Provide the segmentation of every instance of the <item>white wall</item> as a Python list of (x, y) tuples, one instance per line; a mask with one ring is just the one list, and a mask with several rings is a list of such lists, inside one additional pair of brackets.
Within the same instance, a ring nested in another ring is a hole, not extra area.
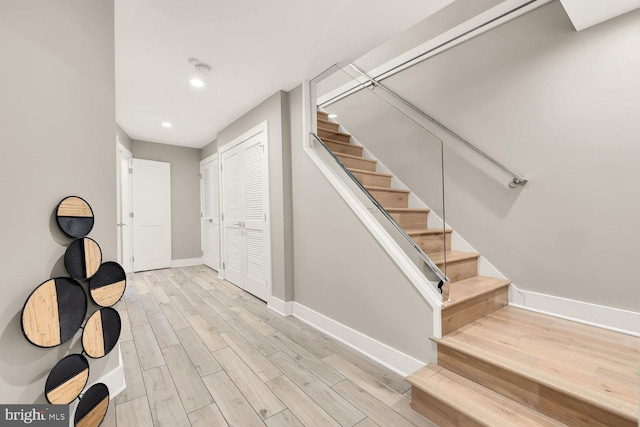
[[(0, 181), (2, 185), (3, 208), (0, 215), (0, 263), (2, 274), (0, 306), (0, 403), (44, 403), (44, 384), (49, 371), (58, 360), (68, 353), (81, 351), (80, 333), (71, 341), (53, 349), (44, 349), (33, 346), (22, 336), (20, 322), (22, 305), (36, 286), (52, 277), (67, 275), (62, 260), (69, 239), (58, 230), (53, 213), (58, 202), (67, 195), (80, 195), (90, 203), (95, 213), (96, 222), (90, 236), (100, 244), (104, 260), (116, 261), (116, 173), (113, 0), (84, 1), (80, 0), (3, 0), (0, 4), (0, 122), (3, 154), (0, 158)], [(119, 365), (119, 346), (108, 357), (90, 362), (92, 382)], [(90, 303), (89, 315), (97, 308)]]
[[(447, 222), (521, 289), (640, 312), (640, 294), (635, 263), (640, 250), (640, 168), (638, 164), (640, 157), (640, 96), (640, 11), (632, 12), (579, 33), (575, 32), (560, 3), (553, 2), (384, 81), (385, 84), (531, 181), (523, 189), (512, 190), (505, 187), (510, 179), (451, 140), (445, 140)], [(385, 131), (398, 124), (382, 113), (386, 107), (360, 101), (369, 93), (346, 99), (328, 107), (350, 131), (422, 199), (431, 204), (441, 190), (427, 177), (426, 165), (438, 164), (428, 143), (423, 143), (417, 133), (397, 138)]]

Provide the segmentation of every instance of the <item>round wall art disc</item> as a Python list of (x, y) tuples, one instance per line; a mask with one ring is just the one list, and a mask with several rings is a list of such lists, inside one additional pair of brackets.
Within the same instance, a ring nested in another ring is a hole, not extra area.
[(70, 277), (51, 279), (38, 286), (27, 299), (22, 311), (22, 327), (25, 337), (36, 346), (49, 348), (57, 346), (72, 338), (80, 327), (86, 315), (87, 307), (87, 297), (81, 285)]
[(121, 320), (119, 314), (115, 309), (107, 307), (96, 311), (88, 320), (84, 328), (82, 338), (82, 342), (85, 353), (92, 358), (100, 358), (106, 355), (113, 349), (119, 338), (121, 330)]
[(78, 397), (86, 385), (89, 377), (89, 364), (86, 358), (80, 354), (71, 354), (62, 359), (54, 366), (50, 372), (45, 385), (45, 395), (48, 402), (52, 404), (69, 404)]
[(75, 412), (74, 423), (75, 427), (98, 427), (102, 422), (107, 412), (109, 405), (109, 391), (107, 386), (102, 383), (96, 383), (87, 390), (81, 398)]
[(70, 196), (63, 199), (59, 204), (56, 211), (56, 219), (59, 227), (68, 236), (77, 238), (86, 236), (92, 230), (94, 223), (94, 217), (93, 212), (89, 204), (82, 198), (75, 196)]
[(126, 286), (126, 275), (124, 270), (117, 262), (106, 262), (101, 265), (99, 269), (89, 282), (89, 290), (92, 300), (98, 305), (102, 307), (108, 307), (112, 306), (118, 302), (124, 293)]
[(72, 277), (78, 279), (83, 280), (91, 278), (97, 272), (102, 260), (102, 255), (100, 247), (93, 239), (84, 237), (73, 241), (66, 250), (64, 257), (64, 263), (67, 270)]

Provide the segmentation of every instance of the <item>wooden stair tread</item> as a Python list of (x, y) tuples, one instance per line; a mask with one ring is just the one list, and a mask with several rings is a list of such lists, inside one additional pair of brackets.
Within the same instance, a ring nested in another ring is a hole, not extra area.
[(563, 424), (507, 398), (453, 372), (434, 364), (431, 364), (408, 377), (407, 381), (415, 387), (444, 403), (455, 406), (455, 410), (476, 421), (479, 425), (496, 426), (565, 426)]
[[(476, 258), (480, 256), (478, 253), (472, 252), (456, 251), (446, 251), (446, 263), (459, 261)], [(445, 253), (441, 252), (437, 252), (429, 254), (430, 259), (436, 264), (443, 264), (445, 260)]]
[(330, 121), (330, 120), (318, 117), (317, 120), (318, 123), (337, 125), (339, 125), (339, 123)]
[[(638, 371), (638, 350), (640, 346), (640, 337), (629, 342), (629, 336), (595, 327), (581, 328), (585, 331), (578, 334), (571, 332), (577, 328), (574, 322), (508, 306), (467, 325), (436, 341), (439, 346), (447, 347), (556, 391), (623, 418), (637, 423), (640, 375)], [(617, 375), (598, 375), (598, 370), (608, 372), (607, 367), (614, 369)]]
[(475, 276), (470, 278), (465, 279), (451, 283), (449, 290), (449, 301), (444, 303), (443, 308), (448, 308), (478, 296), (502, 288), (500, 287), (508, 286), (511, 282), (511, 280), (485, 276)]
[(347, 142), (336, 140), (326, 137), (320, 137), (321, 140), (326, 143), (330, 143), (339, 145), (343, 146), (361, 148), (363, 147), (356, 145)]
[(338, 131), (335, 131), (332, 129), (320, 126), (318, 126), (318, 130), (322, 130), (328, 132), (332, 134), (339, 135), (346, 137), (350, 137), (352, 135)]
[(377, 160), (371, 159), (367, 159), (360, 156), (356, 156), (347, 154), (339, 153), (333, 153), (338, 157), (350, 158), (353, 159), (360, 160), (373, 163), (377, 163)]
[[(412, 228), (408, 228), (404, 230), (409, 236), (416, 235), (437, 234), (441, 234), (443, 233), (443, 229), (439, 228), (418, 228), (410, 229)], [(452, 229), (445, 229), (444, 232), (448, 233), (452, 233)]]
[(430, 212), (430, 208), (387, 208), (386, 210), (389, 212), (400, 213), (404, 213), (417, 212), (426, 213)]
[(393, 175), (391, 174), (382, 173), (373, 171), (370, 171), (353, 168), (348, 168), (351, 172), (355, 173), (373, 175), (384, 177), (393, 177)]
[(317, 112), (317, 116), (322, 116), (320, 117), (328, 118), (328, 114), (330, 114), (323, 111), (318, 110)]
[(366, 190), (377, 191), (391, 192), (400, 193), (405, 193), (407, 194), (411, 192), (409, 190), (394, 188), (385, 187), (369, 186), (365, 186)]

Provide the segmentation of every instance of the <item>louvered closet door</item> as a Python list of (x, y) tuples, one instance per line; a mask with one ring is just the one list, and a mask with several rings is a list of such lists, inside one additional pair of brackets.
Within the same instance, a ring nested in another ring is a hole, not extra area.
[(243, 202), (242, 197), (243, 193), (242, 164), (240, 146), (225, 151), (222, 155), (222, 201), (224, 208), (223, 232), (224, 238), (224, 247), (225, 279), (239, 286), (244, 287), (244, 254), (242, 230), (242, 220)]
[(268, 243), (267, 212), (267, 171), (265, 141), (264, 133), (260, 133), (221, 154), (222, 173), (222, 210), (223, 216), (222, 225), (223, 233), (224, 271), (225, 279), (264, 300), (268, 299)]
[(216, 156), (215, 158), (201, 165), (201, 196), (202, 216), (201, 220), (202, 240), (202, 253), (203, 263), (217, 271), (220, 269), (220, 236), (219, 207), (218, 160)]
[(260, 133), (240, 145), (243, 162), (243, 230), (245, 251), (244, 256), (245, 264), (244, 285), (245, 290), (266, 301), (268, 294), (267, 288), (266, 221), (266, 209), (267, 183), (265, 157), (265, 147), (264, 134)]

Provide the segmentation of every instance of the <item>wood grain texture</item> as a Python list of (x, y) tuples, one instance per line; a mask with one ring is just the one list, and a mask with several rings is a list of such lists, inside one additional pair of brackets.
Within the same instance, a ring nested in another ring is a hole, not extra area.
[(125, 381), (127, 386), (116, 398), (116, 404), (119, 405), (124, 402), (136, 399), (140, 397), (145, 396), (146, 392), (137, 352), (133, 341), (129, 341), (125, 342), (121, 342), (120, 346), (122, 355)]
[(343, 163), (345, 167), (350, 168), (363, 170), (368, 171), (376, 171), (376, 167), (377, 161), (373, 161), (369, 159), (360, 158), (356, 156), (352, 156), (345, 154), (339, 153), (335, 153), (336, 157)]
[(163, 348), (162, 352), (185, 410), (189, 413), (214, 403), (212, 398), (204, 384), (202, 379), (193, 365), (186, 352), (180, 345)]
[(80, 198), (76, 197), (67, 197), (59, 204), (57, 212), (57, 216), (80, 217), (92, 217), (93, 214), (89, 205), (85, 201)]
[(205, 376), (219, 371), (222, 369), (219, 363), (192, 328), (186, 328), (175, 331), (182, 346), (187, 353), (193, 364), (200, 376)]
[(89, 278), (93, 276), (97, 271), (101, 265), (102, 259), (101, 251), (97, 243), (91, 239), (85, 238), (83, 242), (84, 244), (84, 253), (85, 273), (86, 271), (85, 277)]
[(103, 357), (105, 354), (104, 339), (101, 312), (97, 310), (89, 319), (85, 325), (82, 336), (82, 344), (85, 351), (90, 357), (97, 358)]
[(109, 307), (115, 304), (122, 296), (124, 292), (126, 284), (126, 281), (123, 280), (112, 284), (96, 288), (91, 289), (90, 292), (93, 300), (101, 306), (105, 307)]
[(329, 138), (323, 138), (323, 141), (328, 148), (335, 153), (340, 153), (352, 155), (357, 156), (362, 156), (363, 147), (350, 144), (339, 141), (333, 140)]
[(227, 427), (228, 424), (216, 404), (212, 404), (210, 405), (195, 411), (191, 412), (188, 416), (192, 427)]
[(154, 427), (146, 395), (141, 397), (117, 405), (116, 411), (117, 427)]
[(48, 401), (54, 404), (68, 404), (77, 398), (84, 388), (87, 383), (90, 370), (86, 369), (78, 374), (68, 379), (47, 393), (47, 397)]
[(22, 313), (22, 322), (24, 333), (31, 342), (42, 347), (52, 347), (60, 344), (61, 340), (60, 333), (60, 325), (55, 280), (51, 279), (38, 287), (29, 298)]
[(221, 371), (221, 372), (204, 377), (203, 380), (225, 418), (231, 426), (256, 427), (263, 427), (264, 423), (246, 399), (226, 373)]
[(161, 426), (162, 425), (180, 427), (190, 427), (190, 422), (183, 407), (168, 368), (165, 365), (145, 371), (143, 374), (148, 400), (151, 415), (155, 426)]
[(76, 427), (98, 427), (104, 418), (107, 412), (109, 404), (109, 397), (106, 397), (101, 401), (90, 411), (81, 419), (76, 423)]
[(372, 196), (385, 208), (408, 208), (408, 192), (398, 191), (391, 191), (394, 189), (384, 189), (380, 187), (370, 187), (370, 185), (367, 189)]
[(165, 360), (151, 328), (148, 324), (132, 330), (140, 364), (143, 371), (151, 368), (160, 366), (165, 364)]

